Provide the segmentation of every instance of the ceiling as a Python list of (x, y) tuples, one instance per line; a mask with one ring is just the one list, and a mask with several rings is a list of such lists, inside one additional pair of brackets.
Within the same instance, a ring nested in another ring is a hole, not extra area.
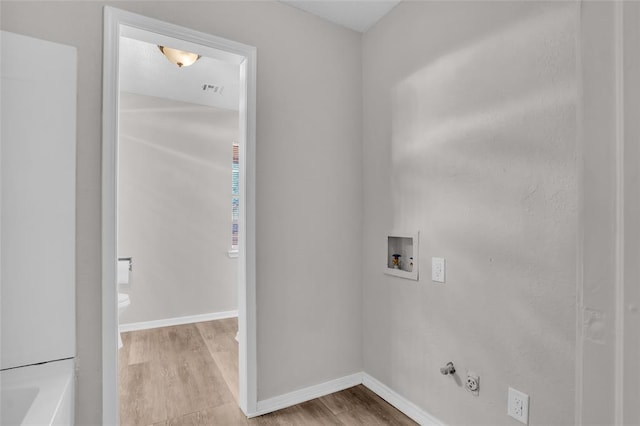
[(325, 19), (329, 21), (362, 33), (366, 31), (398, 4), (401, 0), (281, 0), (281, 2), (305, 11)]
[(119, 44), (120, 80), (120, 91), (194, 104), (203, 105), (226, 109), (238, 110), (239, 104), (240, 69), (238, 65), (222, 60), (212, 58), (209, 52), (188, 49), (203, 56), (191, 66), (179, 68), (165, 57), (158, 48), (157, 44), (163, 44), (172, 47), (186, 49), (185, 47), (170, 45), (179, 41), (162, 40), (158, 39), (153, 42), (143, 41), (139, 39), (122, 36)]
[[(239, 60), (216, 50), (198, 51), (206, 48), (139, 29), (125, 27), (120, 40), (120, 91), (196, 104), (238, 110), (239, 104)], [(292, 6), (337, 24), (359, 32), (365, 32), (399, 3), (401, 0), (280, 0), (286, 4)], [(196, 63), (188, 67), (179, 68), (167, 60), (158, 49), (159, 44), (203, 55)]]

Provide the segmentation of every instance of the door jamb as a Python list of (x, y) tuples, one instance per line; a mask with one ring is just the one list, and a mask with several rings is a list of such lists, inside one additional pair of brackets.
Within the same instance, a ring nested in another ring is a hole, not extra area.
[(257, 401), (256, 318), (256, 258), (255, 207), (256, 183), (255, 179), (256, 141), (256, 68), (257, 51), (254, 47), (111, 7), (105, 5), (104, 12), (102, 165), (102, 398), (102, 419), (104, 425), (119, 425), (117, 375), (118, 327), (116, 269), (117, 265), (117, 174), (119, 38), (123, 26), (137, 28), (217, 49), (239, 57), (241, 61), (240, 100), (240, 213), (238, 294), (239, 362), (239, 405), (245, 415), (250, 416), (256, 412)]

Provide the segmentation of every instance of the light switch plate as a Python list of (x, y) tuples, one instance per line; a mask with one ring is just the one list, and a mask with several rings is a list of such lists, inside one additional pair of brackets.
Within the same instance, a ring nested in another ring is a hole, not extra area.
[(445, 259), (437, 257), (432, 257), (432, 281), (444, 283), (445, 281)]

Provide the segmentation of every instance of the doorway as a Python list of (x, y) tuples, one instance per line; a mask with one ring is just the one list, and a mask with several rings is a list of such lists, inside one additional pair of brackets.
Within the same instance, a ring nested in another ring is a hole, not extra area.
[[(256, 48), (105, 6), (103, 113), (103, 207), (102, 258), (103, 282), (103, 424), (118, 424), (118, 339), (119, 335), (117, 306), (118, 224), (118, 152), (119, 106), (123, 101), (119, 93), (122, 79), (119, 63), (122, 37), (163, 46), (169, 46), (187, 52), (196, 52), (205, 57), (236, 67), (238, 71), (238, 106), (239, 125), (237, 129), (237, 150), (239, 163), (238, 188), (237, 235), (237, 276), (238, 338), (238, 403), (246, 416), (256, 411), (256, 378), (255, 275), (255, 108)], [(216, 83), (197, 82), (203, 92), (220, 90)], [(234, 202), (229, 199), (229, 216)], [(229, 229), (229, 240), (231, 245), (233, 231)]]

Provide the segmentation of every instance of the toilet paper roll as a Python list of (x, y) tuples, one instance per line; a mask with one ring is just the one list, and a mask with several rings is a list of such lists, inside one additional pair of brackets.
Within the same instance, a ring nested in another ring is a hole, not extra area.
[(117, 282), (120, 286), (120, 284), (130, 284), (130, 260), (118, 260), (117, 277)]

